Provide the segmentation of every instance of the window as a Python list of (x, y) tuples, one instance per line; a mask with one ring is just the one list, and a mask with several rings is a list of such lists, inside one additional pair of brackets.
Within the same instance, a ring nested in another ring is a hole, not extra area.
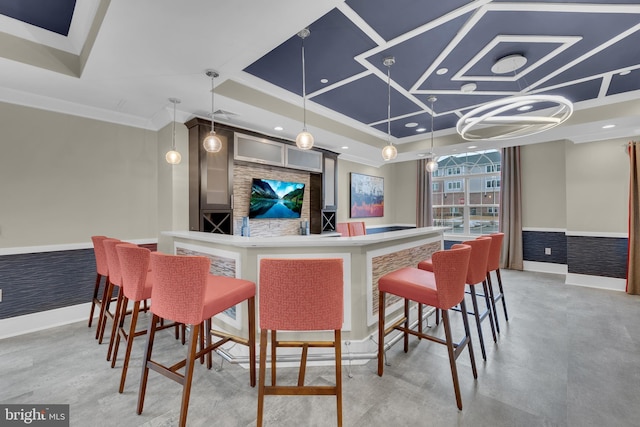
[(485, 188), (490, 189), (499, 189), (500, 187), (500, 179), (490, 178), (485, 181)]
[(447, 191), (454, 191), (458, 190), (458, 191), (462, 189), (462, 181), (448, 181), (447, 183), (446, 181)]
[(447, 176), (454, 175), (461, 175), (462, 173), (462, 168), (460, 167), (454, 167), (450, 168), (447, 168), (446, 170), (446, 174)]
[[(438, 170), (432, 174), (432, 195), (434, 226), (446, 226), (445, 234), (476, 235), (499, 231), (500, 180), (501, 160), (500, 152), (496, 150), (486, 151), (443, 157), (438, 160)], [(452, 175), (457, 178), (452, 180)]]

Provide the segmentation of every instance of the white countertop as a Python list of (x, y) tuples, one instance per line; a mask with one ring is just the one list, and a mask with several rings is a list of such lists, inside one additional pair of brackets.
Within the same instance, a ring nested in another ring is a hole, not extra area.
[(401, 230), (377, 233), (362, 236), (346, 237), (336, 237), (337, 233), (318, 235), (300, 235), (265, 237), (248, 237), (191, 231), (164, 231), (161, 235), (206, 242), (247, 248), (252, 247), (317, 247), (340, 246), (364, 246), (398, 239), (425, 236), (441, 235), (447, 227), (423, 227)]

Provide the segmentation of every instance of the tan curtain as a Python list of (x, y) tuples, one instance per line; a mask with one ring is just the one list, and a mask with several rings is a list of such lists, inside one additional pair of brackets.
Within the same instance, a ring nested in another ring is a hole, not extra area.
[(521, 184), (520, 151), (520, 147), (509, 147), (502, 150), (502, 159), (500, 193), (500, 229), (505, 235), (501, 258), (501, 268), (519, 270), (523, 270), (522, 227)]
[(416, 207), (416, 227), (427, 227), (433, 225), (432, 204), (432, 199), (431, 174), (426, 171), (427, 159), (422, 159), (417, 161), (417, 184)]
[(640, 179), (638, 159), (638, 142), (629, 142), (628, 147), (628, 152), (630, 160), (629, 202), (629, 217), (627, 275), (626, 292), (630, 294), (640, 294), (640, 255), (640, 239), (638, 239), (638, 233), (640, 233), (640, 210), (639, 206), (640, 200)]

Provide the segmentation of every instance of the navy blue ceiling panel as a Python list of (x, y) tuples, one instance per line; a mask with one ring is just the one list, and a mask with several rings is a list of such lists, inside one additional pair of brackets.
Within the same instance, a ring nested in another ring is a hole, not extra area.
[[(391, 120), (391, 133), (396, 138), (412, 137), (416, 135), (423, 135), (423, 137), (429, 137), (431, 128), (431, 116), (426, 113), (424, 113), (406, 118)], [(459, 117), (454, 114), (448, 114), (434, 117), (434, 131), (455, 127)], [(387, 121), (376, 124), (374, 128), (386, 134), (387, 132)], [(410, 123), (411, 127), (405, 126)], [(419, 129), (425, 129), (420, 132)]]
[(385, 57), (393, 56), (396, 61), (392, 68), (393, 79), (408, 91), (436, 60), (438, 55), (453, 39), (468, 18), (467, 14), (416, 36), (405, 41), (394, 45), (373, 56), (367, 58), (372, 65), (386, 73), (386, 66), (382, 63)]
[[(351, 117), (363, 123), (372, 123), (382, 120), (386, 120), (388, 115), (388, 87), (387, 82), (374, 75), (364, 77), (313, 97), (313, 101), (347, 116)], [(391, 117), (414, 113), (420, 110), (419, 106), (392, 88), (391, 93)]]
[[(393, 56), (396, 61), (390, 71), (394, 85), (402, 90), (392, 90), (392, 135), (398, 139), (415, 135), (416, 129), (404, 125), (411, 121), (424, 127), (422, 122), (430, 117), (428, 95), (439, 97), (435, 107), (438, 126), (454, 127), (458, 117), (470, 109), (495, 99), (532, 93), (563, 95), (574, 103), (598, 99), (609, 95), (640, 90), (638, 71), (640, 65), (640, 0), (603, 0), (597, 3), (590, 0), (498, 0), (484, 2), (420, 0), (348, 0), (310, 25), (311, 35), (305, 42), (307, 65), (307, 93), (314, 102), (361, 123), (386, 133), (386, 68), (383, 64), (384, 57)], [(245, 71), (301, 96), (300, 38), (294, 36), (248, 67)], [(503, 56), (519, 54), (526, 58), (526, 64), (511, 73), (494, 74), (490, 68)], [(470, 92), (462, 92), (462, 86), (469, 83), (476, 85)], [(626, 75), (618, 75), (626, 71), (634, 71)]]
[(382, 37), (388, 41), (400, 36), (407, 32), (426, 24), (468, 3), (468, 0), (429, 1), (419, 0), (349, 0), (345, 2), (360, 16)]
[(0, 0), (0, 14), (1, 14), (64, 36), (68, 36), (76, 1), (74, 0)]
[[(310, 34), (304, 41), (305, 55), (306, 89), (307, 94), (320, 90), (327, 84), (332, 84), (367, 70), (362, 66), (353, 60), (354, 56), (376, 46), (374, 42), (338, 10), (334, 9), (314, 23), (309, 28)], [(302, 92), (302, 59), (301, 55), (302, 39), (296, 35), (292, 37), (263, 57), (246, 68), (245, 71), (301, 96)], [(327, 79), (328, 83), (321, 83), (321, 79)]]
[(628, 74), (622, 75), (617, 74), (612, 77), (611, 83), (609, 87), (609, 91), (606, 95), (612, 95), (631, 91), (640, 90), (640, 70), (636, 69)]

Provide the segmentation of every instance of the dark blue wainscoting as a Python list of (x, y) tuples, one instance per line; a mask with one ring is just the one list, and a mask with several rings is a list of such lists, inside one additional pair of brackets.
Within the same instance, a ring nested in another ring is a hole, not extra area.
[[(85, 249), (0, 256), (0, 289), (2, 289), (2, 301), (0, 305), (0, 319), (13, 317), (90, 302), (92, 298), (96, 275), (94, 252), (92, 248)], [(139, 245), (156, 251), (156, 243)], [(100, 293), (105, 283), (103, 278)]]
[[(530, 261), (563, 264), (567, 264), (567, 238), (565, 232), (551, 232), (529, 231), (522, 231), (523, 249), (523, 260)], [(545, 247), (551, 249), (551, 255), (545, 255)]]
[(628, 238), (593, 237), (577, 236), (567, 236), (568, 258), (568, 272), (572, 273), (626, 279), (627, 264), (628, 242)]
[(90, 302), (92, 297), (96, 274), (95, 260), (93, 249), (76, 250), (0, 256), (0, 284), (3, 294), (3, 300), (0, 304), (0, 319), (44, 311), (83, 303)]

